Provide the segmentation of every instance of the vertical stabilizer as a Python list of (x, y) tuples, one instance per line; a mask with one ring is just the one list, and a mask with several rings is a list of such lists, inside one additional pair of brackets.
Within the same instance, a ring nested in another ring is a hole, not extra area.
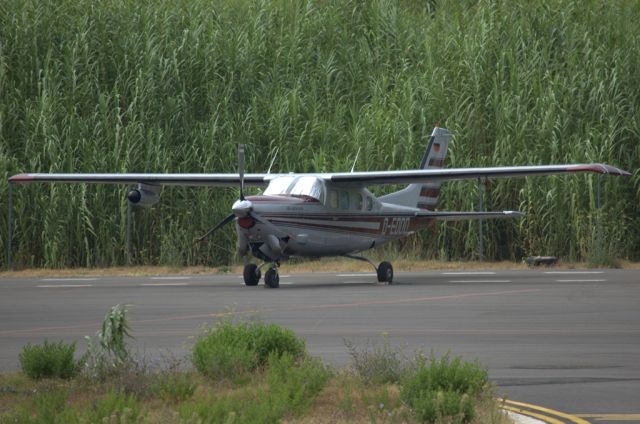
[[(411, 184), (402, 190), (380, 197), (379, 201), (392, 204), (428, 210), (434, 210), (437, 205), (440, 188), (440, 182), (431, 182), (433, 183)], [(449, 141), (452, 135), (447, 129), (436, 126), (433, 131), (422, 159), (419, 169), (442, 168), (446, 155)]]

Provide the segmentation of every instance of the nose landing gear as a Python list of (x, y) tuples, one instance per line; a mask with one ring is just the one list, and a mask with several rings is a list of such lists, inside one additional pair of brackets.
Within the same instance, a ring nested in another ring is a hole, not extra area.
[(274, 288), (278, 288), (279, 286), (279, 275), (276, 267), (271, 267), (266, 271), (265, 276), (265, 287)]
[(259, 282), (261, 277), (261, 273), (260, 269), (257, 265), (252, 263), (249, 263), (244, 266), (243, 275), (244, 281), (246, 286), (256, 286)]
[[(266, 264), (259, 266), (253, 263), (249, 263), (244, 266), (243, 274), (244, 282), (246, 286), (255, 286), (259, 283), (261, 276), (261, 272), (260, 268)], [(279, 276), (277, 268), (277, 264), (270, 264), (270, 268), (265, 272), (264, 282), (266, 288), (279, 288)]]

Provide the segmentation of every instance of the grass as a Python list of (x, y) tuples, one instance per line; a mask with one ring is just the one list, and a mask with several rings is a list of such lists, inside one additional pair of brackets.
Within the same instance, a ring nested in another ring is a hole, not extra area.
[[(122, 380), (107, 380), (98, 383), (77, 377), (70, 380), (51, 379), (36, 381), (27, 379), (21, 374), (0, 374), (0, 422), (84, 422), (101, 422), (102, 417), (117, 417), (117, 422), (164, 423), (224, 422), (232, 417), (238, 422), (331, 423), (418, 423), (409, 409), (402, 401), (398, 384), (367, 383), (348, 369), (332, 371), (316, 360), (307, 360), (294, 367), (286, 358), (271, 370), (257, 370), (242, 382), (220, 384), (187, 370), (176, 372), (170, 377), (166, 370), (157, 370), (148, 374), (144, 382), (146, 390), (133, 393), (117, 390)], [(476, 404), (474, 424), (511, 424), (510, 420), (498, 410), (499, 401), (492, 398), (491, 391), (487, 390)], [(158, 381), (177, 378), (190, 386), (188, 395), (175, 397), (157, 389)], [(56, 416), (59, 421), (45, 421), (49, 416)], [(130, 375), (124, 379), (139, 379), (140, 375)]]
[[(637, 70), (640, 66), (639, 3), (557, 0), (545, 2), (399, 2), (380, 0), (367, 2), (263, 1), (136, 1), (4, 0), (0, 10), (0, 181), (18, 172), (236, 172), (236, 143), (247, 144), (247, 171), (264, 172), (277, 153), (273, 172), (346, 171), (361, 148), (356, 170), (408, 169), (416, 167), (435, 121), (456, 133), (446, 162), (449, 167), (558, 163), (607, 162), (632, 171), (632, 178), (601, 178), (591, 175), (490, 181), (484, 205), (491, 210), (522, 210), (526, 218), (485, 222), (484, 241), (487, 258), (514, 261), (532, 254), (555, 254), (575, 263), (593, 257), (595, 229), (599, 228), (604, 251), (624, 259), (639, 260), (640, 215), (636, 212), (640, 197), (640, 87)], [(125, 186), (38, 184), (13, 188), (13, 261), (17, 268), (105, 267), (125, 264), (126, 217)], [(230, 225), (208, 242), (193, 248), (192, 240), (229, 212), (238, 190), (165, 187), (157, 207), (133, 209), (133, 264), (141, 265), (188, 266), (231, 265), (235, 238)], [(422, 259), (471, 260), (477, 256), (478, 222), (441, 223), (394, 247)], [(477, 203), (476, 182), (450, 182), (442, 186), (440, 210), (475, 210)], [(0, 210), (7, 210), (8, 186), (0, 183)], [(602, 185), (602, 209), (595, 208), (599, 180)], [(6, 215), (0, 214), (0, 228), (7, 228)], [(0, 244), (5, 247), (7, 232), (1, 231)]]

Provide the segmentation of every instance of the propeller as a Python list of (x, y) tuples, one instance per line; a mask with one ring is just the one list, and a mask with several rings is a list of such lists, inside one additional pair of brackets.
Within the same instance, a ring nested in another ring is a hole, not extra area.
[(194, 244), (204, 241), (211, 234), (236, 218), (243, 218), (248, 216), (252, 208), (252, 203), (248, 200), (245, 199), (244, 192), (244, 145), (241, 143), (238, 147), (238, 165), (240, 184), (240, 198), (234, 204), (232, 208), (232, 213), (210, 229), (200, 237), (194, 240)]
[[(194, 240), (194, 244), (204, 241), (210, 235), (214, 232), (235, 219), (250, 218), (264, 225), (270, 233), (280, 237), (288, 237), (287, 235), (266, 219), (253, 212), (253, 205), (251, 201), (246, 199), (244, 195), (244, 144), (238, 145), (238, 168), (240, 184), (240, 192), (239, 199), (235, 201), (232, 207), (232, 213), (226, 217), (200, 237)], [(243, 225), (241, 221), (239, 225)]]

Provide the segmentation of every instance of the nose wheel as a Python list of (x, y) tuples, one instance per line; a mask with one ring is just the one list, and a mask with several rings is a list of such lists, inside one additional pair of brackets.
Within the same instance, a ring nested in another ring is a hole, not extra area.
[(272, 267), (267, 270), (265, 274), (265, 287), (274, 288), (278, 288), (279, 286), (279, 275), (277, 269), (278, 268)]

